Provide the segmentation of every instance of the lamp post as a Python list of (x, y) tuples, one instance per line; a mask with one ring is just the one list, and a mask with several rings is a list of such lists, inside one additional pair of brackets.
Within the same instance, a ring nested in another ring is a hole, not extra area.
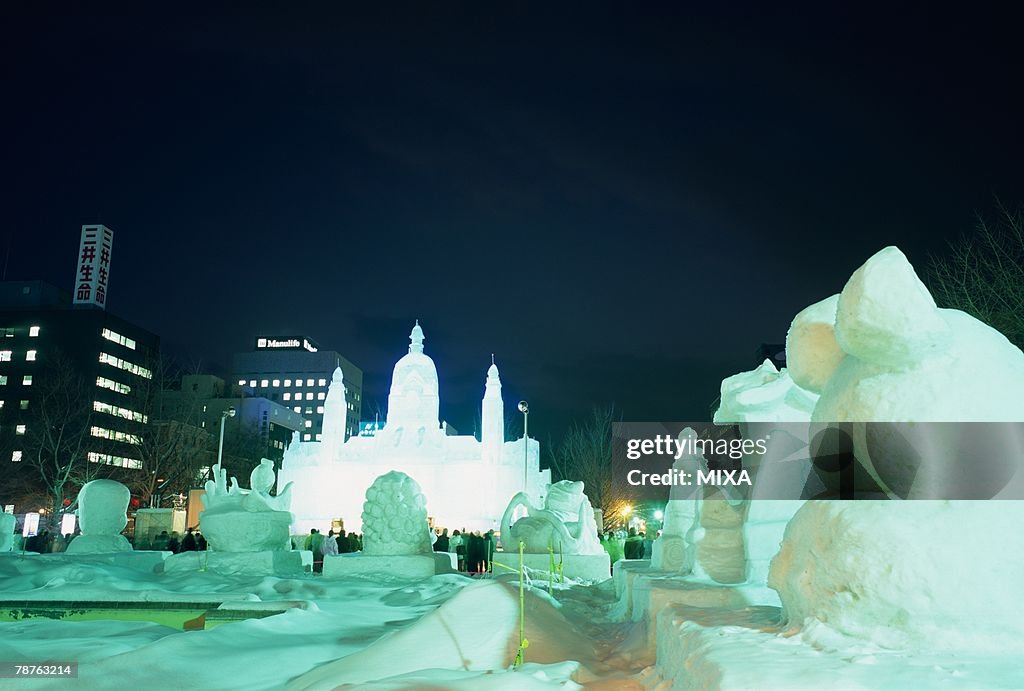
[(223, 411), (221, 418), (217, 466), (221, 468), (223, 453), (224, 438), (225, 426), (225, 422), (228, 417), (234, 417), (236, 413), (236, 409), (232, 406)]
[(518, 407), (519, 411), (523, 413), (524, 419), (524, 484), (523, 491), (528, 493), (528, 440), (528, 414), (529, 410), (527, 401), (519, 401)]

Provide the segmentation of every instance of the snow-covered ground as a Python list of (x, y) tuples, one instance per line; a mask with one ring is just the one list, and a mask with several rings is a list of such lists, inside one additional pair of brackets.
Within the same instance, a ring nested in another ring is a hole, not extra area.
[(78, 661), (79, 680), (0, 680), (0, 688), (179, 689), (315, 689), (350, 684), (377, 689), (419, 688), (486, 689), (577, 688), (643, 688), (632, 677), (650, 662), (615, 654), (624, 626), (607, 621), (603, 614), (613, 597), (611, 586), (563, 587), (548, 597), (546, 579), (526, 593), (526, 665), (510, 672), (519, 644), (518, 584), (516, 574), (481, 580), (446, 574), (412, 584), (382, 580), (331, 580), (311, 575), (294, 578), (224, 576), (209, 572), (147, 574), (107, 564), (76, 564), (10, 555), (0, 558), (0, 596), (3, 600), (224, 601), (254, 608), (275, 602), (294, 607), (279, 615), (223, 624), (209, 630), (182, 631), (153, 623), (133, 621), (61, 621), (37, 618), (0, 623), (0, 661)]

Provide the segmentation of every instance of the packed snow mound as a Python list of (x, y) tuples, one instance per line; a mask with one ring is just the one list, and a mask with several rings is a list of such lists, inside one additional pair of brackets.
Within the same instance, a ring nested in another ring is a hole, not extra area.
[(903, 253), (891, 245), (879, 251), (853, 273), (839, 296), (836, 318), (836, 338), (844, 351), (864, 361), (886, 366), (899, 366), (917, 361), (931, 353), (941, 351), (950, 338), (950, 329), (938, 314), (934, 300)]
[(746, 422), (792, 422), (808, 420), (817, 400), (817, 396), (795, 385), (785, 368), (780, 372), (770, 360), (766, 359), (758, 368), (731, 376), (722, 381), (720, 395), (720, 406), (714, 416), (714, 424), (732, 424)]
[[(488, 580), (465, 587), (449, 600), (411, 626), (379, 640), (364, 650), (316, 668), (294, 680), (288, 687), (289, 691), (329, 690), (347, 684), (363, 684), (427, 670), (459, 670), (475, 672), (505, 670), (513, 664), (519, 645), (519, 593), (513, 586), (502, 581)], [(545, 595), (531, 590), (526, 597), (526, 638), (530, 641), (525, 656), (528, 662), (549, 664), (574, 659), (585, 664), (594, 660), (593, 642), (572, 627)], [(510, 688), (518, 688), (512, 678)]]
[[(1024, 354), (999, 332), (959, 310), (938, 309), (903, 254), (893, 246), (879, 251), (854, 273), (838, 298), (835, 332), (836, 341), (847, 355), (840, 359), (824, 385), (812, 418), (816, 422), (911, 422), (1024, 421)], [(830, 362), (836, 355), (828, 338), (804, 338), (810, 319), (806, 313), (827, 309), (822, 302), (801, 313), (794, 322), (796, 370), (801, 381), (817, 388), (826, 368), (818, 370), (800, 364)]]
[(819, 395), (845, 355), (836, 338), (835, 327), (839, 298), (838, 294), (811, 305), (800, 312), (794, 319), (787, 335), (786, 344), (787, 369), (791, 378), (796, 385)]
[(778, 592), (790, 626), (805, 629), (816, 620), (839, 633), (887, 648), (904, 649), (994, 650), (1024, 649), (1024, 601), (1020, 596), (1020, 584), (1024, 574), (1024, 542), (1015, 531), (999, 528), (1024, 525), (1024, 502), (996, 501), (921, 501), (808, 501), (788, 524), (780, 552), (772, 560), (768, 584)]

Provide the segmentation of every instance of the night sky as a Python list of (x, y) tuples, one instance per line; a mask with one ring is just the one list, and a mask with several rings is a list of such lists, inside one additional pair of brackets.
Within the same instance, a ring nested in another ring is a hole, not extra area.
[(170, 352), (219, 372), (260, 333), (308, 335), (365, 369), (364, 411), (386, 398), (392, 364), (406, 351), (412, 320), (420, 319), (440, 375), (442, 415), (461, 431), (471, 433), (492, 351), (502, 372), (507, 408), (521, 397), (531, 400), (531, 430), (545, 442), (596, 403), (615, 402), (629, 420), (707, 420), (722, 377), (755, 366), (758, 344), (781, 341), (796, 311), (838, 290), (857, 265), (886, 244), (899, 245), (919, 269), (1000, 200), (1024, 204), (1021, 17), (970, 8), (971, 14), (942, 13), (924, 2), (853, 9), (806, 6), (655, 11), (655, 5), (578, 3), (554, 12), (546, 4), (426, 3), (367, 8), (378, 3), (279, 3), (278, 9), (215, 10), (203, 3), (103, 11), (104, 3), (49, 4), (5, 3), (2, 57), (6, 279), (44, 279), (70, 290), (81, 224), (100, 222), (115, 230), (109, 309), (159, 334)]

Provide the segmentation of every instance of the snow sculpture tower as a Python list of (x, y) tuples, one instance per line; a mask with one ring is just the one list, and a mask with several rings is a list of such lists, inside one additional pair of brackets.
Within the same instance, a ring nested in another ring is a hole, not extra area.
[(332, 454), (340, 449), (345, 440), (345, 432), (347, 421), (347, 412), (346, 389), (343, 382), (343, 374), (341, 368), (337, 367), (333, 373), (332, 380), (325, 399), (324, 408), (322, 439), (325, 449)]
[(504, 441), (504, 419), (503, 402), (501, 394), (501, 383), (498, 369), (494, 363), (492, 355), (492, 363), (487, 372), (485, 391), (482, 404), (481, 435), (483, 458), (485, 462), (497, 464), (501, 458)]
[(424, 332), (417, 321), (411, 332), (409, 352), (398, 361), (394, 368), (391, 388), (388, 399), (388, 415), (385, 435), (394, 446), (422, 446), (427, 439), (440, 435), (438, 381), (437, 371), (433, 360), (424, 353)]

